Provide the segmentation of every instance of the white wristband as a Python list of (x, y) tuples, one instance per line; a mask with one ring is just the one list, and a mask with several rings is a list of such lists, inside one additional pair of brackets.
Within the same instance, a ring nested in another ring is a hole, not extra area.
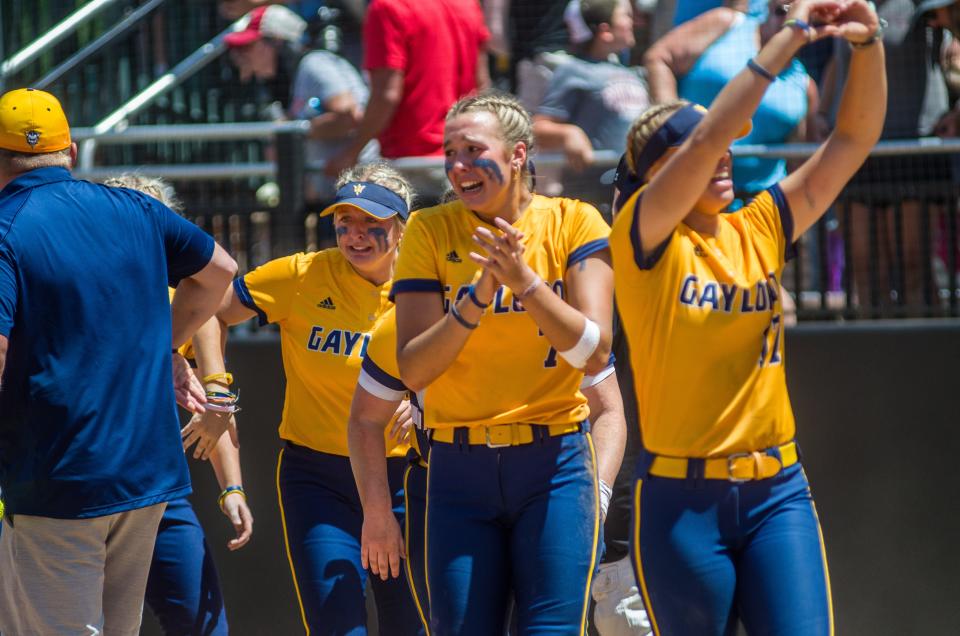
[(605, 520), (612, 495), (612, 488), (603, 480), (599, 478), (600, 508), (601, 518)]
[(600, 339), (600, 330), (598, 325), (587, 317), (585, 321), (583, 332), (578, 342), (572, 348), (565, 351), (558, 352), (560, 356), (575, 368), (580, 369), (586, 366), (587, 362), (594, 353), (599, 345)]

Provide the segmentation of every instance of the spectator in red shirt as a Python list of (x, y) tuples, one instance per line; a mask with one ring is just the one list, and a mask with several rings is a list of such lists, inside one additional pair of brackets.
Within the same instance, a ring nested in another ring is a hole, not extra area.
[(382, 157), (441, 156), (444, 121), (447, 111), (460, 97), (489, 84), (485, 47), (489, 37), (478, 0), (371, 0), (364, 22), (365, 68), (370, 74), (370, 98), (352, 143), (327, 163), (327, 174), (335, 174), (355, 163), (360, 151), (370, 139), (376, 138), (380, 141)]

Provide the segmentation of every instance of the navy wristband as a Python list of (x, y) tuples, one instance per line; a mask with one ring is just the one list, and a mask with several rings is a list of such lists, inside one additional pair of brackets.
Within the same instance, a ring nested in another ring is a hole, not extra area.
[(471, 301), (479, 308), (484, 310), (489, 307), (490, 303), (484, 304), (480, 302), (475, 293), (475, 285), (471, 284), (468, 288), (468, 296)]
[(466, 329), (473, 330), (477, 328), (479, 323), (471, 323), (464, 318), (459, 312), (456, 307), (456, 303), (450, 303), (450, 313), (460, 325), (466, 328)]
[(751, 71), (763, 78), (771, 82), (776, 81), (776, 76), (759, 64), (752, 58), (748, 60), (746, 65)]
[(809, 32), (810, 26), (806, 21), (794, 18), (787, 20), (783, 23), (783, 27), (795, 28), (804, 32), (809, 36)]

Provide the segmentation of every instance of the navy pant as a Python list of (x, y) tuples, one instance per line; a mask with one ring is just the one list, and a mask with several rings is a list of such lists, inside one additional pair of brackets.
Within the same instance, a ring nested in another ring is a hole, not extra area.
[(404, 534), (407, 559), (405, 568), (410, 588), (413, 593), (421, 620), (426, 628), (429, 621), (429, 608), (426, 575), (425, 533), (427, 468), (420, 465), (417, 459), (406, 468), (404, 480), (405, 510), (405, 521)]
[(434, 442), (430, 450), (427, 505), (427, 569), (432, 635), (489, 635), (503, 633), (511, 590), (516, 598), (518, 634), (580, 634), (585, 630), (590, 585), (597, 558), (599, 511), (595, 457), (589, 433), (575, 433), (551, 438), (542, 427), (536, 427), (535, 441), (524, 445), (500, 448), (466, 444), (466, 435), (458, 434), (456, 443)]
[(785, 469), (772, 478), (738, 484), (716, 479), (675, 479), (644, 475), (642, 459), (634, 496), (634, 523), (631, 545), (634, 568), (655, 634), (702, 636), (735, 634), (737, 619), (741, 620), (750, 635), (825, 636), (833, 633), (832, 605), (826, 559), (819, 525), (808, 483), (799, 463)]
[[(368, 573), (361, 566), (361, 546), (362, 510), (349, 458), (315, 451), (288, 442), (278, 460), (278, 492), (287, 549), (304, 625), (311, 635), (363, 635), (367, 633), (366, 624), (365, 589)], [(400, 636), (423, 633), (423, 628), (405, 576), (384, 581), (375, 576), (370, 578), (375, 598), (381, 632)], [(390, 487), (393, 495), (394, 511), (402, 528), (404, 521), (403, 494), (403, 472), (407, 465), (406, 458), (389, 458), (387, 462)]]
[(183, 636), (219, 636), (228, 634), (228, 626), (222, 593), (212, 555), (195, 512), (186, 498), (169, 501), (160, 522), (145, 594), (146, 603), (156, 616), (165, 634)]

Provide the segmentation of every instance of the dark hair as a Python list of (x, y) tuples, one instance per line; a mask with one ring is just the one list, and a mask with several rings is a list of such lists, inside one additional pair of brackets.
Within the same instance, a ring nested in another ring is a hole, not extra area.
[(601, 24), (610, 24), (612, 20), (614, 12), (623, 0), (580, 0), (580, 9), (583, 20), (595, 37)]

